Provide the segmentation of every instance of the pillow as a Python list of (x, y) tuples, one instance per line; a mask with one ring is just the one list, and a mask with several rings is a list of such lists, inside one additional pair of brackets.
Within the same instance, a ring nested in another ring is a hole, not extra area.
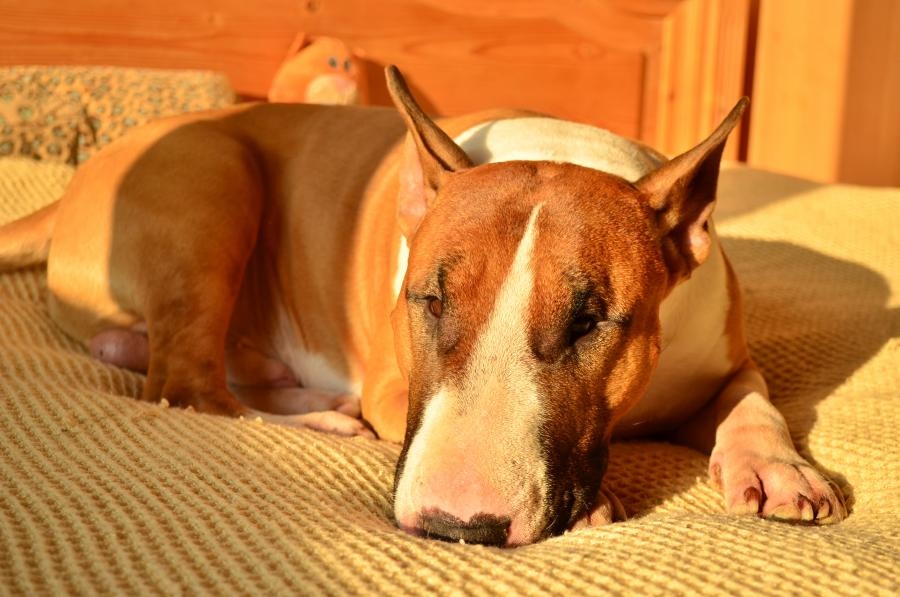
[(28, 67), (0, 68), (0, 156), (27, 156), (37, 160), (65, 162), (74, 165), (82, 163), (98, 150), (130, 129), (153, 119), (184, 112), (222, 107), (234, 103), (235, 95), (224, 75), (202, 71), (176, 71), (107, 67)]
[(76, 165), (80, 152), (89, 152), (96, 139), (85, 109), (80, 103), (64, 98), (59, 99), (46, 97), (42, 90), (20, 79), (5, 80), (0, 75), (0, 157), (14, 156), (29, 157), (36, 160), (61, 162)]

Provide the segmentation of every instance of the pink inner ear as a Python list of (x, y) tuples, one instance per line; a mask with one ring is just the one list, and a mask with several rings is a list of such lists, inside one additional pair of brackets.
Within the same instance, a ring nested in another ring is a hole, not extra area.
[(700, 213), (697, 219), (688, 227), (688, 249), (697, 265), (702, 264), (708, 258), (711, 244), (711, 239), (709, 233), (710, 218), (714, 208), (715, 203), (711, 202)]
[(424, 183), (424, 177), (415, 144), (408, 136), (404, 143), (399, 175), (398, 204), (398, 218), (401, 231), (406, 238), (410, 239), (421, 222), (427, 210), (427, 200)]

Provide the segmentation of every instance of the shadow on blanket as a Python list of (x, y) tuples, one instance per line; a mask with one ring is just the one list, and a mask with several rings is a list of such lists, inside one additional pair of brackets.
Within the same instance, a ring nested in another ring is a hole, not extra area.
[[(867, 267), (789, 243), (726, 237), (723, 242), (733, 262), (743, 288), (748, 338), (752, 356), (761, 368), (768, 382), (772, 399), (788, 421), (794, 441), (803, 455), (819, 466), (806, 448), (807, 439), (816, 421), (816, 405), (835, 390), (882, 348), (890, 338), (891, 311), (888, 306), (890, 290), (887, 280)], [(825, 470), (841, 487), (852, 506), (852, 490), (840, 472)]]
[[(744, 289), (747, 330), (752, 354), (766, 375), (775, 404), (785, 414), (798, 449), (815, 463), (815, 454), (808, 451), (808, 437), (816, 424), (818, 403), (830, 395), (878, 352), (891, 336), (895, 312), (889, 309), (890, 288), (885, 278), (870, 268), (786, 242), (724, 236), (723, 241)], [(697, 452), (650, 439), (642, 442), (622, 442), (612, 445), (608, 483), (632, 516), (640, 516), (665, 503), (675, 501), (677, 509), (709, 510), (710, 500), (687, 504), (678, 500), (706, 479), (706, 457)], [(110, 368), (94, 362), (69, 383), (87, 389)], [(121, 396), (135, 394), (141, 377), (128, 375), (129, 382), (115, 392)], [(824, 469), (842, 488), (852, 504), (852, 489), (840, 472)], [(33, 269), (3, 275), (8, 281), (33, 275)], [(29, 302), (45, 300), (30, 291), (20, 298)], [(388, 460), (394, 448), (385, 446), (380, 455)], [(83, 352), (73, 343), (68, 343), (64, 350)], [(30, 288), (25, 284), (9, 283), (9, 288)], [(46, 308), (41, 308), (41, 317), (46, 317)], [(660, 482), (660, 475), (666, 475), (666, 482)], [(382, 515), (390, 518), (389, 508)], [(178, 415), (192, 418), (189, 412)]]
[[(853, 489), (841, 473), (821, 467), (807, 448), (807, 439), (816, 422), (816, 406), (878, 352), (891, 336), (892, 310), (887, 307), (890, 291), (887, 281), (878, 273), (866, 267), (786, 242), (726, 237), (723, 242), (742, 283), (747, 330), (751, 353), (766, 377), (773, 401), (787, 419), (794, 441), (800, 452), (841, 486), (850, 507), (853, 502)], [(619, 442), (612, 447), (608, 481), (610, 489), (619, 496), (631, 516), (638, 517), (706, 480), (706, 460), (693, 451), (675, 446), (642, 442)], [(660, 462), (674, 457), (680, 466), (661, 467)], [(654, 483), (651, 475), (667, 474), (666, 483)], [(659, 461), (653, 458), (658, 451)]]

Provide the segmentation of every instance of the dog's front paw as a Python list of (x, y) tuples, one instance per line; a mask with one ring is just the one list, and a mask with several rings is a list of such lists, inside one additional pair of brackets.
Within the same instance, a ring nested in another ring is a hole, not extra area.
[(331, 410), (289, 415), (272, 414), (259, 411), (251, 411), (251, 417), (257, 417), (266, 422), (296, 428), (310, 429), (322, 432), (345, 436), (360, 436), (375, 439), (375, 434), (365, 424), (361, 419), (336, 411)]
[(598, 493), (596, 502), (592, 510), (580, 518), (570, 525), (569, 530), (576, 530), (584, 528), (604, 525), (627, 520), (627, 514), (624, 507), (615, 495), (605, 487), (602, 487)]
[(732, 514), (754, 514), (774, 520), (828, 524), (839, 522), (847, 516), (844, 498), (839, 488), (796, 454), (787, 454), (780, 457), (765, 456), (750, 450), (733, 449), (712, 452), (709, 471), (711, 481), (723, 492), (727, 511)]

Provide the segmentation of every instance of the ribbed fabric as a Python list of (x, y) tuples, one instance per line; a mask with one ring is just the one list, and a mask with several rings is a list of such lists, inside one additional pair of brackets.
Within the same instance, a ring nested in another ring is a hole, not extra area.
[[(140, 376), (99, 364), (55, 327), (45, 308), (46, 280), (43, 267), (0, 275), (0, 594), (74, 593), (153, 594), (596, 594), (832, 594), (897, 595), (900, 576), (900, 445), (898, 438), (900, 335), (900, 191), (818, 185), (740, 168), (723, 173), (720, 231), (745, 290), (750, 342), (802, 452), (832, 474), (852, 497), (853, 513), (844, 523), (824, 529), (725, 516), (720, 497), (706, 482), (706, 457), (689, 449), (657, 442), (614, 443), (607, 482), (633, 516), (628, 522), (571, 533), (528, 547), (506, 550), (415, 539), (396, 530), (390, 518), (390, 492), (398, 446), (362, 439), (349, 439), (191, 413), (138, 402)], [(57, 197), (72, 172), (68, 167), (0, 159), (0, 222), (22, 215)]]

